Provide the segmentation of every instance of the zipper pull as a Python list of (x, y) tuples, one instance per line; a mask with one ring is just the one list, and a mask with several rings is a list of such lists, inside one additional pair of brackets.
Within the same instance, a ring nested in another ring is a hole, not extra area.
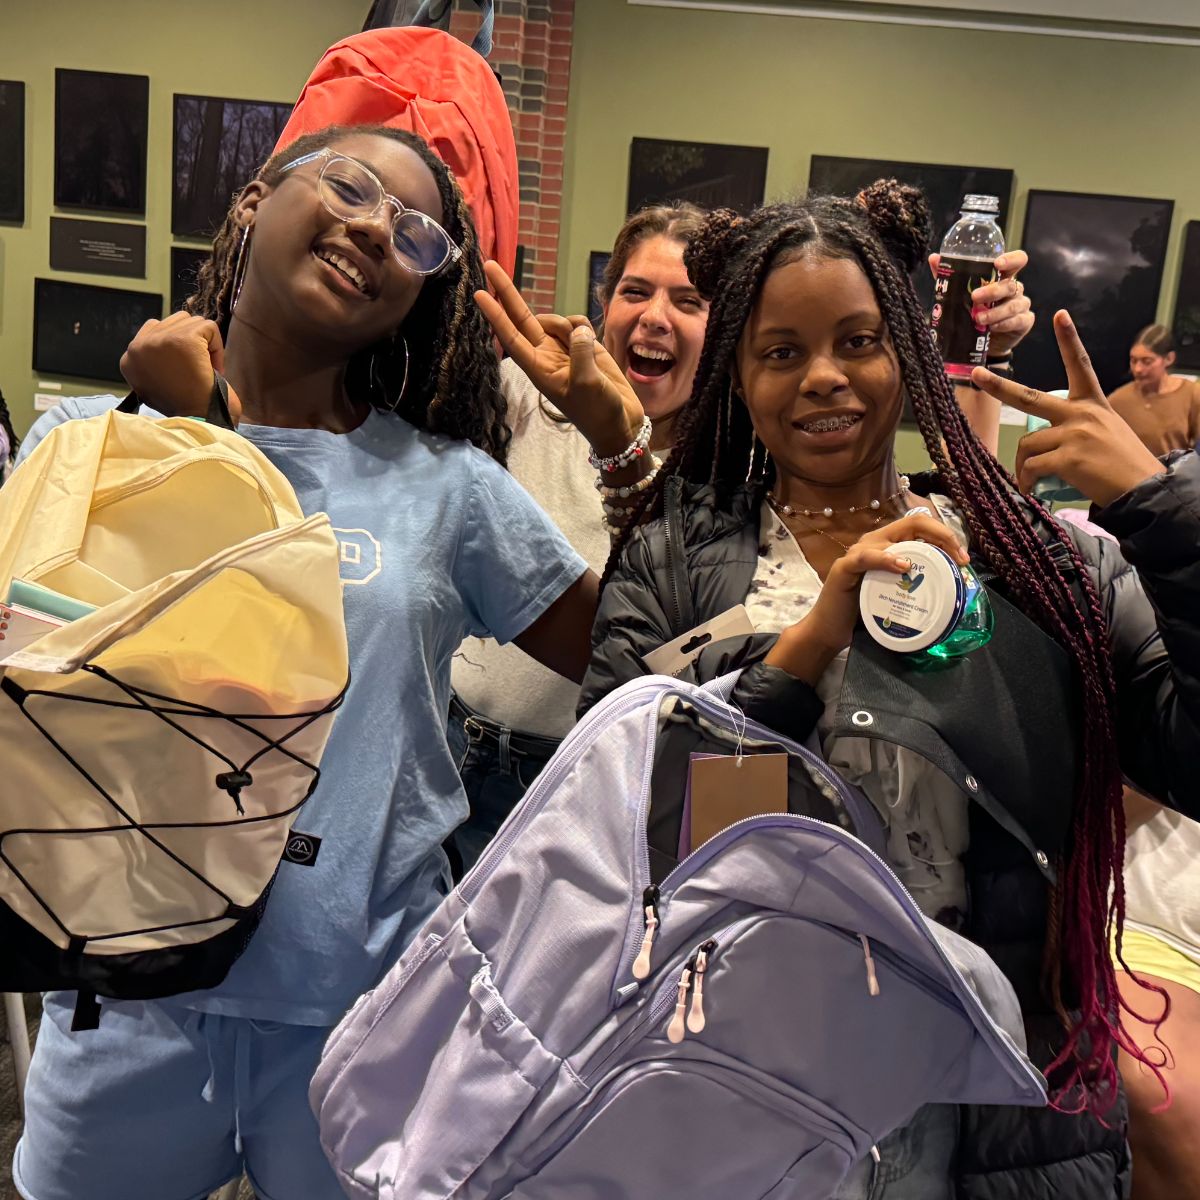
[(687, 1028), (689, 1032), (697, 1034), (703, 1031), (707, 1022), (703, 1010), (703, 979), (707, 968), (709, 955), (716, 949), (716, 942), (710, 938), (698, 950), (694, 960), (694, 984), (691, 1004), (687, 1019)]
[(650, 959), (654, 939), (659, 926), (658, 903), (660, 893), (657, 886), (651, 885), (645, 889), (643, 895), (644, 923), (645, 929), (640, 949), (632, 968), (632, 975), (637, 980), (644, 980), (649, 976), (651, 967)]
[(687, 1005), (687, 997), (691, 982), (692, 973), (690, 965), (684, 967), (679, 980), (677, 999), (674, 1014), (667, 1030), (668, 1040), (673, 1044), (680, 1044), (686, 1036), (685, 1023), (685, 1012)]
[(866, 969), (869, 994), (873, 997), (880, 995), (880, 989), (876, 973), (875, 965), (870, 950), (869, 941), (865, 935), (859, 934), (858, 936), (863, 948)]

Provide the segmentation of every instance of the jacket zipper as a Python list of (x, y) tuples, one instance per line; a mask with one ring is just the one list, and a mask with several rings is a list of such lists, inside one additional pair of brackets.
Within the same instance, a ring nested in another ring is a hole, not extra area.
[(687, 587), (685, 564), (682, 560), (684, 550), (681, 525), (680, 490), (681, 481), (677, 477), (670, 480), (666, 492), (666, 507), (664, 527), (664, 538), (669, 584), (669, 617), (673, 636), (677, 637), (689, 631), (685, 626), (680, 597), (682, 593), (681, 589)]

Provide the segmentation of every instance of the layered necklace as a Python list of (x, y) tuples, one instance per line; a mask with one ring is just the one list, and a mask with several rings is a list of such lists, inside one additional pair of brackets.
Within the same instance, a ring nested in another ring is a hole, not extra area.
[(782, 518), (800, 518), (808, 524), (811, 530), (836, 544), (845, 552), (849, 552), (850, 546), (817, 524), (815, 518), (822, 517), (828, 519), (836, 515), (851, 515), (863, 512), (873, 512), (877, 514), (871, 528), (878, 527), (887, 513), (887, 506), (906, 494), (911, 483), (907, 474), (898, 477), (898, 487), (893, 493), (880, 499), (873, 499), (865, 504), (850, 506), (842, 510), (827, 506), (819, 509), (799, 508), (783, 503), (770, 490), (766, 497), (772, 509)]

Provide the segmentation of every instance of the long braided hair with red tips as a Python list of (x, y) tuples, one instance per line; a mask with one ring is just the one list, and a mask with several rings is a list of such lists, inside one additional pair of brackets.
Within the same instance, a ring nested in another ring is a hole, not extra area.
[[(807, 254), (855, 260), (871, 283), (900, 365), (903, 384), (943, 489), (962, 513), (974, 546), (1022, 610), (1068, 652), (1083, 692), (1082, 750), (1070, 838), (1050, 900), (1045, 962), (1045, 987), (1066, 1028), (1065, 1042), (1049, 1069), (1055, 1105), (1065, 1111), (1108, 1112), (1119, 1090), (1113, 1043), (1159, 1072), (1122, 1027), (1122, 1009), (1109, 940), (1124, 922), (1124, 815), (1115, 726), (1115, 688), (1102, 603), (1070, 537), (1036, 503), (1020, 497), (1013, 479), (975, 436), (944, 371), (909, 275), (924, 259), (930, 236), (929, 209), (920, 192), (889, 179), (871, 186), (853, 201), (827, 197), (767, 206), (744, 218), (724, 209), (712, 214), (690, 242), (684, 258), (693, 284), (711, 303), (705, 342), (673, 452), (614, 548), (605, 577), (611, 574), (635, 525), (662, 516), (669, 479), (713, 485), (719, 505), (762, 470), (766, 459), (745, 407), (731, 392), (731, 369), (744, 327), (770, 270)], [(1049, 540), (1035, 528), (1035, 519), (1051, 531)]]

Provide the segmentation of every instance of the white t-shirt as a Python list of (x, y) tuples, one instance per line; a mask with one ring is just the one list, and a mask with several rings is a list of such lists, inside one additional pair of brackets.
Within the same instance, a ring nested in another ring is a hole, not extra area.
[[(574, 426), (552, 418), (547, 412), (555, 412), (512, 359), (501, 363), (502, 388), (508, 402), (508, 423), (513, 435), (509, 451), (509, 471), (557, 525), (577, 552), (598, 572), (603, 569), (611, 547), (595, 482), (596, 473), (588, 462), (589, 445)], [(513, 645), (501, 646), (489, 639), (470, 638), (463, 642), (452, 663), (452, 685), (465, 704), (489, 719), (517, 731), (561, 739), (574, 726), (579, 687), (546, 668)]]
[[(848, 650), (835, 657), (815, 688), (826, 708), (817, 729), (827, 761), (848, 781), (858, 786), (878, 809), (887, 828), (887, 858), (925, 916), (957, 930), (965, 926), (967, 897), (962, 858), (969, 846), (967, 801), (952, 781), (925, 758), (905, 748), (867, 738), (830, 738), (829, 731), (843, 682)], [(757, 633), (780, 633), (810, 612), (821, 591), (822, 581), (781, 519), (764, 500), (761, 513), (758, 566), (746, 600), (748, 613)], [(946, 497), (931, 497), (943, 520), (966, 546), (967, 540), (961, 520)]]
[(1127, 842), (1125, 875), (1127, 926), (1157, 937), (1200, 965), (1200, 824), (1173, 810), (1163, 808), (1131, 834)]

